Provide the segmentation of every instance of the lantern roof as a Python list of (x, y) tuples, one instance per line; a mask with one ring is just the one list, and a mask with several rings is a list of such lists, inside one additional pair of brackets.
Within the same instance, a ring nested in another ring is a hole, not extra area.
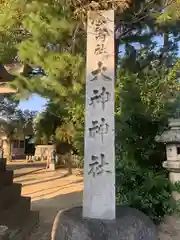
[(176, 119), (169, 119), (169, 127), (170, 129), (163, 132), (161, 135), (157, 136), (156, 137), (155, 139), (157, 142), (168, 143), (166, 144), (171, 143), (180, 143), (180, 118)]

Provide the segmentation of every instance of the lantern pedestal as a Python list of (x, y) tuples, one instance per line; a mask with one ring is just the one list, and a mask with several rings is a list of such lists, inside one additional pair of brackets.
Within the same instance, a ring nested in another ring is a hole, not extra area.
[[(179, 172), (170, 172), (169, 174), (169, 178), (171, 182), (171, 183), (175, 184), (173, 183), (180, 182), (180, 170), (179, 168)], [(180, 193), (176, 191), (173, 191), (172, 194), (173, 198), (177, 201), (180, 200)]]
[[(163, 162), (163, 167), (167, 169), (169, 172), (169, 179), (171, 182), (171, 183), (175, 184), (176, 182), (180, 182), (180, 161), (167, 161)], [(173, 190), (172, 195), (175, 200), (180, 200), (180, 193), (179, 193), (175, 191), (174, 192)]]

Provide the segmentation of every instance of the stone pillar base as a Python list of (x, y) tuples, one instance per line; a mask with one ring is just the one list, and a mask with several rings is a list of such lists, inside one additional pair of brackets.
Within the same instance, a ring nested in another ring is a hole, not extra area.
[(116, 220), (112, 221), (105, 221), (93, 219), (83, 219), (82, 214), (82, 207), (75, 207), (71, 209), (60, 211), (56, 217), (53, 225), (52, 236), (51, 240), (159, 240), (157, 230), (155, 226), (151, 220), (145, 215), (138, 210), (127, 207), (119, 206), (116, 211)]

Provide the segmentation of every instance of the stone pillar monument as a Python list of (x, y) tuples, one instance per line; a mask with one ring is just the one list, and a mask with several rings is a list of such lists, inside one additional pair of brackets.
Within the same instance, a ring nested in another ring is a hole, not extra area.
[(114, 127), (114, 73), (115, 69), (114, 62), (114, 10), (99, 12), (89, 12), (88, 16), (87, 37), (87, 52), (86, 75), (86, 104), (85, 137), (85, 146), (84, 177), (83, 216), (89, 218), (104, 219), (111, 220), (115, 219), (115, 178)]
[(127, 207), (116, 207), (115, 184), (115, 154), (114, 133), (115, 129), (114, 122), (114, 77), (115, 73), (114, 54), (114, 10), (105, 11), (89, 12), (87, 26), (87, 52), (86, 75), (86, 99), (85, 122), (85, 145), (84, 168), (84, 184), (83, 207), (76, 207), (59, 212), (54, 223), (52, 233), (52, 240), (106, 240), (158, 240), (156, 229), (150, 219), (138, 210)]

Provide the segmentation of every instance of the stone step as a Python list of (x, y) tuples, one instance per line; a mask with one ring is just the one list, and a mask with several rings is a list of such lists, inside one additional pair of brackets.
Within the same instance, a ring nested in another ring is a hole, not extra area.
[(20, 199), (21, 195), (21, 191), (22, 185), (17, 183), (12, 183), (14, 184), (5, 187), (0, 190), (0, 211), (3, 210), (7, 209), (8, 208), (14, 204)]
[(6, 186), (12, 185), (13, 181), (13, 171), (11, 170), (7, 170), (9, 171), (1, 171), (0, 174), (0, 189), (1, 189)]
[(27, 219), (23, 221), (19, 227), (15, 229), (10, 229), (9, 240), (29, 240), (31, 234), (34, 228), (35, 228), (39, 221), (39, 212), (35, 211), (31, 211), (27, 217)]
[(3, 211), (1, 211), (0, 216), (0, 225), (5, 225), (9, 227), (7, 228), (16, 228), (23, 220), (24, 219), (29, 215), (30, 210), (31, 198), (29, 197), (21, 197), (18, 202), (17, 202), (11, 206), (7, 209)]

